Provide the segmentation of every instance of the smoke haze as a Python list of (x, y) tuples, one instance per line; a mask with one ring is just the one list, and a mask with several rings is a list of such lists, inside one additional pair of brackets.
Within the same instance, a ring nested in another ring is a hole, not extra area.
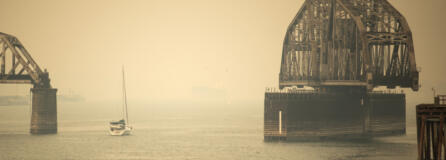
[[(127, 92), (130, 100), (149, 101), (199, 101), (203, 99), (213, 99), (212, 95), (221, 96), (226, 103), (237, 101), (253, 101), (262, 103), (265, 87), (277, 87), (283, 39), (288, 25), (301, 7), (303, 0), (285, 0), (281, 1), (261, 0), (151, 0), (147, 1), (139, 0), (124, 1), (120, 0), (100, 0), (92, 1), (82, 0), (70, 1), (48, 0), (31, 1), (21, 0), (1, 0), (0, 5), (0, 31), (16, 36), (28, 50), (41, 68), (48, 68), (53, 87), (59, 88), (59, 94), (75, 93), (83, 96), (88, 100), (112, 100), (119, 99), (121, 95), (121, 66), (125, 65), (127, 84)], [(444, 42), (446, 23), (443, 19), (446, 1), (442, 0), (421, 1), (417, 0), (389, 0), (406, 18), (413, 33), (417, 66), (422, 69), (420, 74), (421, 90), (412, 94), (408, 89), (407, 101), (419, 103), (433, 101), (431, 88), (435, 87), (438, 93), (446, 94), (446, 86), (441, 84), (446, 82)], [(1, 94), (28, 94), (30, 85), (1, 85), (2, 89), (8, 91)]]

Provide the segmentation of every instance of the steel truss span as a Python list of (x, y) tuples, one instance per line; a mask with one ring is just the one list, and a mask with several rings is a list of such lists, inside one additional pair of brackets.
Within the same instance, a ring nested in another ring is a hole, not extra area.
[(1, 63), (0, 72), (0, 83), (30, 83), (34, 85), (34, 88), (51, 88), (50, 83), (48, 72), (42, 71), (38, 65), (33, 59), (24, 47), (16, 37), (0, 32), (0, 65)]
[(301, 8), (289, 26), (284, 40), (279, 82), (280, 88), (292, 86), (309, 86), (313, 87), (336, 86), (350, 86), (349, 84), (366, 87), (370, 90), (379, 86), (411, 88), (416, 92), (419, 87), (418, 77), (419, 73), (416, 66), (414, 48), (411, 31), (405, 18), (386, 0), (306, 0)]

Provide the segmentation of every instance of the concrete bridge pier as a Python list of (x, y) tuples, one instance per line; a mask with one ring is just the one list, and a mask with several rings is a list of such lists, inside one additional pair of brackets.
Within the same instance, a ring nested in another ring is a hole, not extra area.
[(32, 96), (32, 112), (31, 121), (30, 134), (53, 134), (57, 133), (57, 104), (56, 95), (57, 89), (53, 88), (31, 88)]

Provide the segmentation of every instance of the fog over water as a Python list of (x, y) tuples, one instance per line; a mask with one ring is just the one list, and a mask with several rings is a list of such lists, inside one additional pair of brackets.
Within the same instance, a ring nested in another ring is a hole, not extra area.
[(238, 159), (242, 160), (249, 159), (263, 160), (278, 159), (292, 160), (299, 159), (330, 160), (353, 159), (369, 160), (380, 159), (414, 159), (416, 155), (416, 135), (413, 118), (408, 118), (408, 125), (407, 136), (391, 137), (360, 141), (334, 141), (290, 143), (280, 142), (263, 142), (263, 104), (238, 104), (234, 105), (214, 104), (189, 104), (179, 105), (145, 104), (129, 103), (129, 110), (130, 122), (135, 128), (131, 136), (121, 137), (108, 136), (107, 122), (120, 116), (120, 108), (114, 103), (60, 103), (59, 105), (59, 133), (55, 135), (29, 135), (30, 106), (8, 106), (0, 107), (0, 116), (6, 120), (0, 121), (0, 159), (155, 159), (159, 160), (180, 159)]
[[(263, 142), (263, 104), (265, 87), (277, 87), (283, 40), (287, 27), (301, 7), (303, 0), (284, 0), (280, 1), (262, 0), (131, 0), (127, 1), (117, 0), (41, 0), (37, 1), (21, 0), (0, 0), (0, 31), (16, 36), (22, 43), (41, 68), (49, 70), (52, 86), (58, 89), (58, 94), (68, 97), (75, 95), (83, 98), (79, 102), (58, 101), (58, 135), (33, 136), (29, 134), (30, 105), (0, 106), (0, 159), (334, 159), (412, 159), (416, 157), (415, 104), (432, 103), (432, 87), (440, 94), (446, 94), (446, 84), (444, 42), (446, 23), (441, 17), (445, 16), (446, 0), (388, 0), (405, 17), (412, 31), (417, 65), (420, 69), (420, 91), (414, 92), (409, 89), (403, 89), (406, 94), (407, 136), (374, 139), (369, 141), (345, 142), (267, 143)], [(130, 122), (135, 126), (134, 135), (126, 137), (112, 137), (107, 135), (108, 121), (120, 118), (121, 95), (121, 65), (125, 65)], [(27, 96), (32, 85), (0, 84), (0, 96)]]

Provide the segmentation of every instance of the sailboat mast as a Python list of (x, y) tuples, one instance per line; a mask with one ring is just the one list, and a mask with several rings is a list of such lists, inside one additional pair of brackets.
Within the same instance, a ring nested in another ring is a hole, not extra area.
[[(122, 104), (121, 109), (122, 107), (122, 114), (121, 112), (122, 119), (125, 119), (125, 96), (124, 92), (125, 90), (124, 86), (124, 82), (122, 82), (122, 89), (121, 87), (122, 91), (121, 100)], [(124, 75), (124, 71), (123, 70), (122, 72), (123, 75), (122, 76)], [(122, 71), (123, 69), (123, 68), (122, 66)]]
[(126, 123), (129, 124), (128, 116), (127, 107), (127, 100), (126, 93), (125, 78), (124, 67), (122, 67), (122, 71), (123, 83), (123, 91), (124, 105), (125, 113), (124, 111), (126, 118)]

